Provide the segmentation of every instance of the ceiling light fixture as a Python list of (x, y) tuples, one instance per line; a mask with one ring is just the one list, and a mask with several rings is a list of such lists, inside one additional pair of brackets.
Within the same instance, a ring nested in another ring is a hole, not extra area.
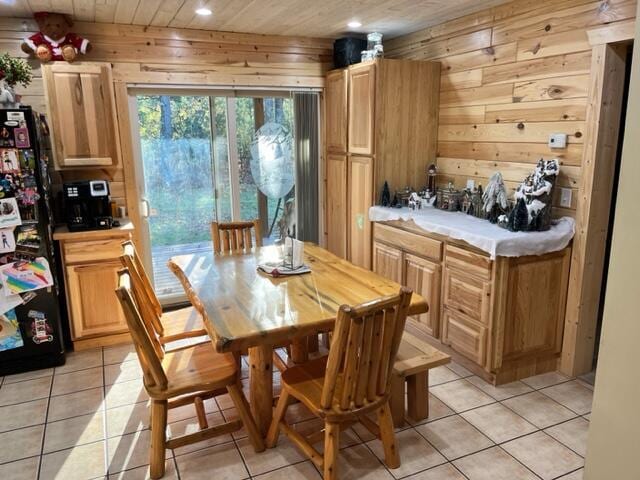
[(347, 24), (349, 28), (360, 28), (362, 25), (360, 21), (354, 20), (355, 21), (351, 21)]
[(210, 9), (206, 8), (202, 7), (204, 8), (199, 8), (195, 10), (195, 13), (202, 16), (208, 16), (212, 15), (212, 11)]

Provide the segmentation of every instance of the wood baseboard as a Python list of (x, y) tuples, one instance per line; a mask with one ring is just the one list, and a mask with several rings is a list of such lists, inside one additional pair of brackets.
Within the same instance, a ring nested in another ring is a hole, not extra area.
[(130, 333), (125, 332), (122, 333), (97, 337), (75, 340), (73, 342), (74, 351), (86, 350), (89, 349), (127, 343), (131, 343), (132, 341)]

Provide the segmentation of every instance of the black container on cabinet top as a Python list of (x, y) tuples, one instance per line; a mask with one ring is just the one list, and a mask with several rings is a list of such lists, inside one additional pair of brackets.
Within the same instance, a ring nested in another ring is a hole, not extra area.
[(334, 59), (334, 64), (335, 68), (339, 68), (346, 67), (353, 64), (360, 63), (361, 59), (361, 52), (367, 49), (367, 40), (365, 39), (354, 37), (346, 37), (335, 40), (333, 53)]

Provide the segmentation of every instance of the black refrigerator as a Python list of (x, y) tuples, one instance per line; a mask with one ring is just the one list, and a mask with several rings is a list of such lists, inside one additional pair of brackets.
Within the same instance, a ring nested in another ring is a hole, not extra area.
[(57, 277), (56, 259), (52, 235), (54, 225), (52, 208), (50, 168), (51, 146), (46, 119), (29, 108), (0, 110), (0, 376), (64, 364), (64, 345), (59, 302), (59, 283)]

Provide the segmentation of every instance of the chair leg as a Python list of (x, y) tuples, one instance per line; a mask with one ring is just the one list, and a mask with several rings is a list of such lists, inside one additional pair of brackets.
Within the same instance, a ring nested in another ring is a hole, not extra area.
[(265, 450), (264, 442), (260, 433), (251, 414), (249, 405), (240, 387), (236, 384), (233, 384), (226, 387), (245, 428), (246, 429), (251, 443), (256, 453), (257, 452), (261, 452)]
[(389, 469), (399, 468), (400, 464), (400, 460), (397, 442), (396, 441), (394, 428), (389, 403), (387, 402), (379, 408), (377, 414), (380, 430), (380, 436), (383, 446), (385, 458), (385, 463)]
[(164, 476), (165, 470), (165, 455), (166, 433), (168, 404), (166, 400), (153, 400), (151, 408), (151, 437), (150, 460), (150, 477), (155, 480)]
[(325, 422), (325, 429), (324, 452), (324, 461), (323, 476), (324, 480), (336, 480), (338, 477), (338, 467), (337, 463), (338, 459), (340, 429), (340, 425), (337, 423)]
[(276, 446), (279, 437), (280, 423), (284, 419), (288, 405), (289, 394), (284, 387), (279, 398), (273, 418), (267, 434), (266, 441), (267, 448), (272, 448)]

